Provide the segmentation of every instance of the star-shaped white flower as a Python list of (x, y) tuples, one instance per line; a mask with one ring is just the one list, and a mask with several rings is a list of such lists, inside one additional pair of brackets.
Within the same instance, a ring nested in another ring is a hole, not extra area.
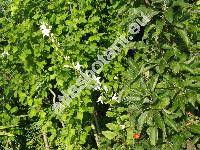
[(102, 96), (99, 97), (97, 102), (100, 103), (104, 104), (103, 103)]
[(115, 93), (112, 98), (112, 100), (116, 100), (116, 102), (118, 98), (116, 93)]
[(79, 61), (74, 67), (75, 69), (80, 71), (82, 66), (82, 65), (79, 64)]
[(40, 27), (41, 30), (43, 34), (43, 36), (49, 36), (50, 35), (51, 27), (49, 28), (47, 28), (46, 23), (43, 22), (41, 26)]
[(43, 36), (49, 36), (50, 30), (52, 29), (44, 29), (43, 31), (42, 29)]

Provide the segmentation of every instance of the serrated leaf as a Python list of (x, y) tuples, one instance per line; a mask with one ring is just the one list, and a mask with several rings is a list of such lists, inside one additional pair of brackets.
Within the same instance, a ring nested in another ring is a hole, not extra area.
[(190, 42), (190, 40), (188, 36), (186, 31), (180, 29), (176, 29), (176, 31), (186, 44), (188, 46)]
[(170, 127), (174, 129), (174, 130), (178, 132), (178, 130), (174, 121), (171, 119), (165, 116), (164, 119), (165, 123)]
[(154, 117), (155, 122), (157, 126), (161, 129), (163, 129), (164, 125), (163, 119), (162, 118), (160, 114), (158, 113), (156, 113)]
[(158, 139), (158, 132), (156, 127), (150, 127), (147, 129), (147, 133), (149, 136), (149, 140), (150, 138), (151, 145), (155, 146)]
[(142, 128), (144, 124), (146, 121), (149, 111), (145, 111), (147, 112), (142, 113), (139, 118), (138, 120), (138, 124), (139, 130), (142, 130)]
[(165, 98), (161, 99), (157, 105), (151, 108), (158, 109), (163, 109), (170, 104), (170, 99), (168, 98)]

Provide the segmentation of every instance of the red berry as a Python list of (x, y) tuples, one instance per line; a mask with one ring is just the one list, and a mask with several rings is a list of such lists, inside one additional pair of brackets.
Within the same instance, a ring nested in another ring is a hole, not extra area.
[(133, 138), (137, 140), (138, 139), (140, 138), (140, 134), (136, 133), (134, 135), (133, 133)]

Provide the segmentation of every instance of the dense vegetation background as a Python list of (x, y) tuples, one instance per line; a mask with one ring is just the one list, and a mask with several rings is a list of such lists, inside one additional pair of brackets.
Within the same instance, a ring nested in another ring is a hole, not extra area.
[[(139, 150), (179, 150), (184, 149), (191, 150), (200, 149), (200, 69), (199, 56), (200, 40), (199, 15), (200, 1), (194, 0), (34, 0), (0, 0), (0, 108), (0, 149), (17, 149), (21, 150), (32, 149), (56, 149), (60, 150), (65, 149), (71, 150), (88, 149), (113, 149), (124, 150), (128, 149)], [(108, 47), (121, 35), (129, 37), (129, 24), (141, 17), (142, 12), (151, 20), (133, 38), (109, 64), (105, 65), (103, 71), (97, 76), (100, 77), (99, 88), (95, 89), (89, 87), (85, 89), (62, 110), (56, 111), (52, 108), (62, 100), (68, 88), (74, 84), (80, 75), (80, 71), (77, 64), (81, 64), (81, 70), (91, 69), (92, 63), (97, 60), (97, 55), (103, 55)], [(44, 36), (41, 30), (41, 24), (45, 24), (50, 29), (52, 34)]]

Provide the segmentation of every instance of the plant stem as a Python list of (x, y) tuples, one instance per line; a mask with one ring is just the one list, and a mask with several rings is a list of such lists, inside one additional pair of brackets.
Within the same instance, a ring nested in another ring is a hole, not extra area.
[(45, 150), (50, 150), (47, 137), (45, 132), (42, 131), (42, 134), (45, 145)]

